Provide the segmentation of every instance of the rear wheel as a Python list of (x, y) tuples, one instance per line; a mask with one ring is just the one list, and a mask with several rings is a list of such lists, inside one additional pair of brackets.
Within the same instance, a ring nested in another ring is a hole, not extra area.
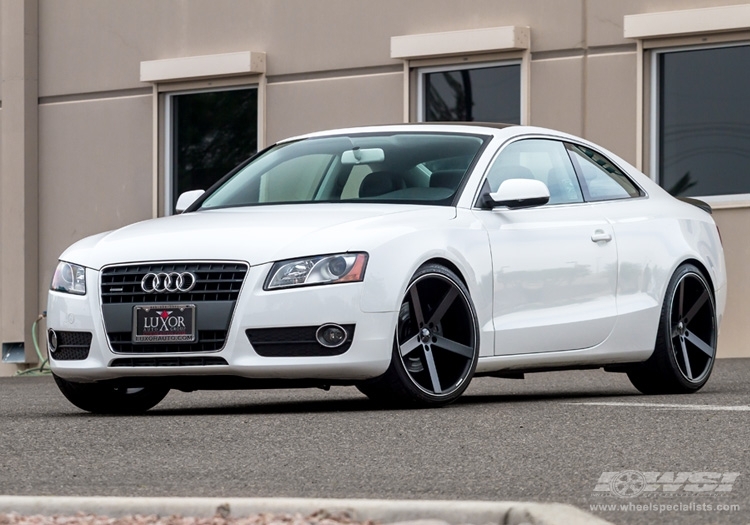
[(687, 264), (679, 267), (670, 281), (662, 308), (659, 330), (657, 336), (654, 352), (649, 360), (628, 372), (629, 379), (637, 389), (646, 394), (666, 394), (689, 393), (699, 390), (708, 380), (715, 360), (718, 331), (714, 298), (711, 286), (700, 270), (693, 265)]
[(169, 388), (147, 387), (133, 387), (117, 386), (99, 383), (82, 383), (72, 382), (53, 375), (58, 387), (62, 393), (73, 405), (88, 412), (104, 414), (133, 414), (142, 413), (157, 405), (169, 392)]
[(442, 406), (456, 400), (468, 386), (475, 370), (478, 354), (478, 320), (467, 288), (453, 272), (441, 265), (429, 264), (419, 269), (408, 286), (400, 307), (393, 347), (391, 363), (384, 375), (358, 385), (359, 389), (370, 398), (381, 403), (412, 406)]

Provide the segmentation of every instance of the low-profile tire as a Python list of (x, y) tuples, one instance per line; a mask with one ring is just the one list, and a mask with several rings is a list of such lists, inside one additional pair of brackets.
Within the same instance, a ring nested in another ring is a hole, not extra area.
[(476, 368), (479, 344), (479, 333), (477, 316), (467, 288), (454, 272), (443, 266), (435, 264), (428, 264), (421, 267), (412, 278), (403, 297), (398, 317), (390, 366), (382, 376), (356, 385), (360, 391), (376, 402), (390, 406), (405, 406), (434, 407), (443, 406), (456, 400), (468, 387)]
[(685, 264), (677, 269), (669, 283), (662, 308), (659, 326), (653, 354), (646, 362), (636, 366), (627, 373), (631, 383), (644, 394), (679, 394), (696, 392), (705, 385), (712, 371), (716, 353), (718, 329), (714, 296), (712, 288), (701, 271), (692, 264)]
[(56, 383), (63, 395), (75, 406), (86, 411), (99, 414), (137, 414), (145, 412), (160, 403), (169, 392), (169, 388), (149, 387), (137, 387), (130, 388), (122, 386), (116, 386), (104, 383), (81, 383), (68, 381), (53, 374)]

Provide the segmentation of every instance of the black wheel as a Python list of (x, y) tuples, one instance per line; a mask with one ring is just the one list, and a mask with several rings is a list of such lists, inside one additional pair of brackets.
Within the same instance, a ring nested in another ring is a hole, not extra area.
[(67, 381), (53, 374), (58, 387), (62, 393), (72, 404), (81, 409), (89, 412), (103, 414), (133, 414), (142, 413), (157, 405), (169, 392), (169, 388), (146, 387), (130, 388), (98, 383), (80, 383)]
[(467, 288), (453, 272), (440, 265), (428, 264), (418, 270), (408, 286), (400, 308), (394, 341), (391, 363), (384, 375), (358, 385), (359, 390), (372, 399), (382, 403), (411, 406), (443, 406), (457, 399), (468, 386), (476, 367), (479, 342), (477, 317)]
[(646, 394), (666, 394), (689, 393), (699, 390), (708, 380), (715, 360), (718, 332), (714, 297), (711, 287), (699, 269), (692, 265), (686, 264), (677, 270), (670, 281), (662, 308), (659, 328), (654, 351), (649, 360), (628, 372), (629, 379), (637, 389)]

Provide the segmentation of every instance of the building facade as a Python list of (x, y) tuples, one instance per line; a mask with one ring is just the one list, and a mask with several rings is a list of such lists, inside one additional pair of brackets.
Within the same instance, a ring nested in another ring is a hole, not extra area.
[(206, 187), (241, 160), (278, 139), (325, 128), (411, 121), (442, 120), (499, 121), (553, 127), (598, 142), (637, 166), (674, 194), (701, 197), (711, 204), (723, 237), (730, 287), (719, 343), (719, 357), (748, 357), (750, 282), (744, 275), (750, 261), (746, 239), (750, 217), (750, 4), (723, 0), (4, 0), (0, 1), (0, 339), (3, 351), (0, 375), (8, 375), (37, 361), (30, 327), (46, 307), (46, 291), (59, 254), (71, 243), (91, 234), (171, 213), (180, 191)]

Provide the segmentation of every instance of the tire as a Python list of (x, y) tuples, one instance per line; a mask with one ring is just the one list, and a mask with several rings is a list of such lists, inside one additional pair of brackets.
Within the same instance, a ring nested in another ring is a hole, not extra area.
[(467, 388), (475, 371), (478, 357), (479, 341), (478, 319), (467, 288), (454, 272), (440, 265), (426, 264), (417, 271), (408, 285), (400, 308), (394, 337), (393, 350), (390, 366), (382, 376), (359, 384), (357, 388), (375, 402), (391, 406), (420, 407), (437, 407), (446, 405), (456, 400)]
[(169, 388), (148, 387), (130, 388), (99, 383), (80, 383), (67, 381), (53, 374), (58, 387), (67, 400), (77, 407), (85, 411), (100, 414), (136, 414), (143, 413), (157, 405), (169, 392)]
[(662, 308), (654, 352), (648, 360), (630, 370), (628, 376), (632, 384), (644, 394), (679, 394), (696, 392), (705, 385), (710, 375), (715, 361), (718, 330), (714, 295), (712, 288), (701, 271), (692, 264), (685, 264), (677, 269), (669, 283)]

